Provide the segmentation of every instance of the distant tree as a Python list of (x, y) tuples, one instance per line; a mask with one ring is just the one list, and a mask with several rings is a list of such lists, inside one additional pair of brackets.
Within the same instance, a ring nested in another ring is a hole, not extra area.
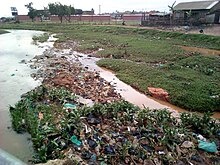
[(65, 13), (64, 17), (69, 23), (71, 19), (71, 15), (75, 15), (75, 11), (74, 6), (73, 8), (70, 4), (70, 6), (64, 5)]
[(187, 19), (189, 22), (188, 22), (190, 26), (192, 26), (194, 19), (192, 17), (192, 10), (188, 10), (190, 11), (186, 11)]
[(168, 5), (170, 12), (171, 10), (170, 19), (170, 24), (172, 24), (174, 20), (174, 6), (176, 2), (175, 0), (174, 2), (171, 6), (169, 5)]
[(63, 18), (64, 18), (70, 22), (71, 15), (75, 14), (75, 10), (74, 7), (69, 6), (65, 5), (63, 5), (59, 2), (55, 2), (57, 3), (50, 3), (48, 4), (49, 8), (49, 11), (51, 15), (56, 15), (58, 16), (61, 23), (63, 22)]
[(28, 15), (32, 20), (33, 23), (36, 16), (37, 18), (37, 10), (33, 8), (32, 4), (33, 6), (33, 3), (31, 2), (25, 5), (25, 7), (29, 10)]
[(45, 17), (49, 17), (49, 12), (47, 8), (44, 8), (44, 10), (37, 10), (37, 17), (39, 17), (41, 21), (42, 22)]
[(75, 15), (82, 15), (83, 14), (83, 10), (81, 9), (75, 9)]

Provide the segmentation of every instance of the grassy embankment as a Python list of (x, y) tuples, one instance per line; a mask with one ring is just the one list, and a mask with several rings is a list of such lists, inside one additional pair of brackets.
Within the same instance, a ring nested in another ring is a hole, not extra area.
[[(149, 161), (151, 162), (156, 160), (162, 164), (180, 164), (179, 162), (185, 162), (181, 164), (187, 164), (189, 161), (200, 165), (202, 161), (208, 164), (218, 164), (220, 160), (217, 154), (209, 154), (198, 149), (198, 141), (196, 133), (205, 136), (208, 140), (219, 143), (218, 134), (220, 126), (210, 116), (210, 114), (206, 114), (202, 117), (195, 114), (190, 114), (182, 113), (178, 122), (168, 111), (162, 110), (156, 110), (140, 109), (129, 103), (122, 101), (109, 104), (97, 104), (92, 107), (83, 107), (75, 101), (77, 97), (69, 91), (63, 88), (58, 88), (41, 86), (25, 94), (22, 99), (14, 107), (10, 107), (10, 111), (12, 116), (12, 125), (15, 131), (19, 133), (28, 132), (31, 134), (33, 145), (36, 151), (34, 163), (45, 162), (48, 160), (60, 158), (61, 159), (68, 157), (71, 164), (78, 164), (82, 158), (86, 165), (90, 162), (101, 164), (132, 164), (123, 162), (127, 159), (137, 164), (145, 164), (142, 162)], [(64, 110), (64, 105), (67, 101), (76, 104), (76, 108)], [(182, 147), (182, 143), (186, 141), (192, 143), (192, 147)], [(78, 144), (72, 137), (79, 139)], [(162, 150), (163, 154), (159, 154)], [(95, 158), (91, 156), (95, 154)]]
[(64, 24), (46, 23), (40, 24), (42, 23), (29, 24), (9, 25), (5, 25), (1, 27), (6, 28), (29, 29), (48, 31), (57, 33), (59, 38), (58, 42), (64, 42), (68, 40), (74, 40), (80, 42), (80, 44), (76, 49), (83, 52), (91, 52), (103, 48), (104, 50), (98, 52), (97, 55), (101, 57), (113, 57), (110, 59), (104, 59), (98, 62), (98, 65), (115, 71), (118, 77), (125, 82), (135, 87), (146, 94), (148, 86), (156, 87), (160, 87), (168, 91), (170, 95), (170, 102), (176, 105), (189, 110), (203, 111), (220, 111), (220, 60), (219, 56), (204, 56), (198, 53), (193, 53), (184, 51), (179, 48), (178, 45), (182, 45), (191, 46), (214, 49), (220, 49), (220, 37), (214, 36), (209, 36), (201, 34), (184, 34), (176, 32), (163, 32), (155, 30), (150, 30), (133, 28), (94, 26), (79, 26), (71, 24)]
[(1, 30), (0, 28), (0, 36), (1, 34), (10, 33), (4, 30)]
[[(92, 107), (81, 107), (75, 100), (75, 95), (63, 88), (48, 88), (45, 86), (41, 86), (27, 93), (14, 107), (10, 107), (13, 128), (18, 132), (28, 132), (32, 135), (32, 140), (36, 153), (35, 158), (36, 162), (44, 162), (51, 159), (71, 157), (71, 164), (78, 164), (77, 157), (80, 157), (87, 162), (94, 161), (94, 157), (87, 158), (86, 156), (90, 154), (97, 154), (95, 158), (98, 164), (115, 164), (119, 163), (123, 164), (125, 160), (137, 164), (143, 164), (143, 162), (161, 162), (161, 164), (187, 164), (191, 162), (198, 164), (209, 161), (211, 165), (219, 163), (218, 155), (213, 154), (209, 154), (198, 149), (198, 143), (197, 134), (201, 134), (211, 141), (215, 141), (218, 145), (219, 131), (219, 126), (210, 118), (210, 114), (206, 114), (202, 117), (192, 114), (182, 113), (179, 122), (166, 111), (151, 111), (147, 109), (142, 110), (124, 101), (116, 103), (101, 105), (96, 105)], [(189, 62), (195, 61), (194, 56), (191, 57), (184, 56), (184, 52), (177, 47), (171, 45), (177, 44), (182, 45), (183, 41), (177, 38), (173, 39), (168, 39), (166, 35), (171, 33), (159, 33), (153, 37), (152, 33), (157, 31), (146, 31), (151, 34), (138, 34), (143, 30), (133, 29), (127, 29), (111, 27), (84, 27), (69, 25), (60, 26), (60, 24), (19, 24), (16, 28), (46, 30), (59, 34), (59, 41), (74, 40), (79, 41), (81, 46), (76, 48), (81, 51), (93, 51), (103, 47), (105, 50), (98, 53), (101, 56), (109, 56), (111, 55), (117, 59), (109, 59), (105, 62), (107, 67), (114, 64), (115, 69), (120, 77), (123, 78), (123, 71), (128, 80), (132, 79), (139, 84), (142, 75), (144, 83), (146, 81), (144, 76), (149, 75), (151, 79), (156, 81), (160, 77), (161, 81), (167, 81), (163, 79), (164, 73), (173, 74), (172, 70), (177, 71), (180, 76), (185, 72), (187, 77), (192, 76), (196, 77), (195, 73), (206, 73), (207, 78), (215, 78), (216, 72), (219, 72), (218, 67), (212, 71), (210, 70), (201, 72), (201, 65), (197, 68), (185, 67), (176, 62), (189, 59)], [(76, 108), (66, 112), (63, 108), (66, 101), (76, 104)], [(214, 66), (211, 62), (217, 60), (207, 57), (206, 63), (201, 63), (209, 68)], [(84, 143), (79, 151), (78, 146), (71, 137), (75, 137)], [(189, 148), (182, 147), (183, 142), (190, 141), (193, 145)], [(99, 124), (93, 124), (96, 120), (101, 122), (101, 128)], [(214, 40), (212, 46), (217, 46)], [(173, 75), (176, 80), (180, 78)], [(87, 141), (91, 139), (93, 144)], [(87, 128), (91, 129), (88, 134)], [(130, 61), (121, 60), (125, 58)], [(199, 59), (200, 55), (195, 55)], [(145, 72), (145, 68), (150, 69)], [(164, 151), (161, 155), (159, 151)], [(136, 74), (140, 71), (141, 75)], [(219, 91), (214, 88), (213, 91)], [(111, 141), (107, 141), (110, 137)]]
[(44, 34), (33, 36), (32, 39), (36, 42), (37, 41), (42, 43), (47, 41), (49, 38), (49, 34), (47, 33), (42, 33)]

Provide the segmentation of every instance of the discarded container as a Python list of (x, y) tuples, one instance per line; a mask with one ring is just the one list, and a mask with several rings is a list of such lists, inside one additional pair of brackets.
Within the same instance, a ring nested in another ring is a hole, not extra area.
[(71, 138), (71, 140), (75, 145), (80, 146), (81, 146), (82, 142), (78, 140), (76, 136), (74, 134)]
[(64, 103), (64, 107), (68, 109), (76, 109), (76, 105), (74, 104), (66, 103), (65, 105)]
[(216, 142), (207, 142), (200, 140), (198, 140), (199, 143), (198, 148), (202, 149), (208, 152), (213, 152), (211, 153), (217, 152), (217, 147), (215, 143)]

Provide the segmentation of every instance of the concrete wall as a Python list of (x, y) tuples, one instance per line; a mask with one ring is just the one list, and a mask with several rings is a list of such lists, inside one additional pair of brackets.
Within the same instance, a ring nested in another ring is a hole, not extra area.
[[(18, 15), (17, 17), (19, 21), (33, 21), (28, 17), (30, 16), (24, 15)], [(40, 19), (41, 18), (37, 17), (36, 16), (35, 21), (40, 21)]]
[[(110, 15), (79, 15), (77, 16), (71, 16), (71, 22), (75, 21), (94, 22), (110, 22), (111, 20), (111, 19)], [(30, 16), (24, 15), (18, 15), (18, 19), (21, 21), (30, 21), (32, 20), (28, 17)], [(49, 20), (51, 21), (58, 22), (60, 21), (58, 16), (54, 16), (52, 15)], [(35, 21), (40, 21), (40, 18), (35, 18)], [(63, 16), (63, 20), (64, 22), (67, 21)]]
[(122, 17), (123, 20), (126, 21), (141, 21), (142, 17), (142, 14), (124, 14)]
[(205, 19), (206, 21), (206, 23), (214, 23), (215, 15), (216, 14), (210, 14), (212, 15), (207, 15)]

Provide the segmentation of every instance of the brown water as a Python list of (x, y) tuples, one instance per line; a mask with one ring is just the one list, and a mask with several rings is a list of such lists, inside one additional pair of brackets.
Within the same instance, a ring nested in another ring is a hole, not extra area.
[[(156, 99), (145, 95), (139, 92), (130, 86), (121, 81), (115, 76), (114, 72), (101, 68), (96, 65), (96, 62), (100, 59), (92, 57), (88, 57), (85, 55), (78, 53), (75, 52), (75, 54), (77, 54), (81, 56), (81, 58), (79, 58), (79, 60), (82, 64), (84, 67), (88, 67), (90, 71), (96, 71), (100, 72), (100, 76), (102, 77), (113, 85), (118, 93), (120, 93), (123, 98), (127, 101), (142, 108), (144, 107), (148, 107), (151, 109), (163, 109), (165, 108), (171, 111), (174, 116), (178, 116), (178, 112), (190, 112), (186, 110), (173, 105), (167, 102)], [(219, 112), (215, 112), (213, 116), (215, 118), (220, 118), (220, 114)]]
[(30, 136), (27, 134), (18, 134), (11, 129), (11, 121), (9, 111), (9, 105), (14, 105), (20, 98), (20, 96), (40, 84), (40, 83), (33, 80), (30, 75), (33, 71), (30, 67), (25, 64), (20, 64), (19, 62), (24, 59), (28, 61), (33, 58), (37, 54), (41, 54), (44, 49), (32, 44), (32, 36), (43, 33), (35, 31), (14, 30), (10, 30), (10, 33), (0, 35), (0, 99), (1, 97), (0, 104), (0, 148), (10, 153), (20, 159), (26, 162), (32, 157), (33, 151), (31, 142), (27, 140)]
[(220, 50), (216, 50), (201, 48), (193, 47), (183, 46), (179, 46), (184, 50), (192, 52), (196, 52), (200, 53), (204, 55), (209, 55), (220, 56)]

